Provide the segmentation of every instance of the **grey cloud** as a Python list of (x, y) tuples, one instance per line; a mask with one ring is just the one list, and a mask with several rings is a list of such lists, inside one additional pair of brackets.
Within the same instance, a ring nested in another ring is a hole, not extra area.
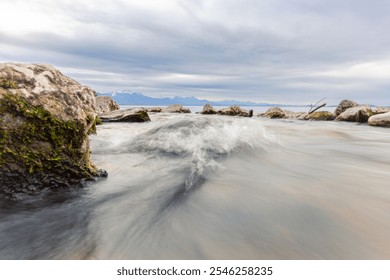
[[(41, 0), (36, 3), (37, 7), (68, 18), (77, 28), (71, 35), (42, 30), (20, 34), (10, 34), (0, 27), (0, 56), (6, 60), (52, 63), (83, 83), (88, 84), (100, 91), (130, 89), (152, 95), (192, 95), (217, 99), (231, 98), (260, 101), (295, 102), (309, 102), (327, 96), (330, 102), (336, 103), (341, 99), (348, 97), (364, 103), (390, 103), (386, 93), (390, 83), (382, 77), (370, 77), (359, 79), (355, 77), (331, 76), (324, 75), (330, 71), (347, 69), (354, 65), (380, 61), (390, 61), (390, 37), (386, 35), (390, 25), (389, 15), (390, 2), (377, 0), (373, 1), (299, 0), (288, 1), (274, 0), (256, 1), (252, 0), (176, 1), (172, 11), (164, 11), (132, 5), (134, 1), (122, 1), (114, 2), (96, 1), (95, 5), (81, 1), (76, 5), (63, 1), (49, 3)], [(175, 75), (185, 75), (175, 81)]]

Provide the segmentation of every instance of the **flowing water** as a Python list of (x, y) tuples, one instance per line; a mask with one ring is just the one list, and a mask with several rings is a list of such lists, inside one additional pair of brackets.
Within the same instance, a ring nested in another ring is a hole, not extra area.
[(390, 259), (390, 130), (340, 122), (319, 122), (194, 115), (154, 114), (150, 123), (115, 123), (99, 126), (97, 135), (91, 136), (92, 158), (96, 165), (108, 171), (109, 177), (105, 180), (88, 185), (84, 188), (60, 193), (50, 197), (19, 202), (0, 202), (0, 258), (5, 259), (283, 259)]

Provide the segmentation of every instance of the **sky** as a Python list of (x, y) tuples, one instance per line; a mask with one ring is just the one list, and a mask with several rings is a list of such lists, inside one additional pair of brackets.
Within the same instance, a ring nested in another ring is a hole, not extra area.
[(128, 90), (154, 97), (191, 96), (213, 100), (237, 99), (244, 101), (302, 104), (311, 104), (323, 98), (330, 104), (336, 104), (343, 99), (351, 99), (363, 104), (390, 105), (390, 1), (386, 0), (91, 0), (70, 1), (66, 0), (0, 0), (0, 61), (52, 64), (67, 75), (99, 92)]

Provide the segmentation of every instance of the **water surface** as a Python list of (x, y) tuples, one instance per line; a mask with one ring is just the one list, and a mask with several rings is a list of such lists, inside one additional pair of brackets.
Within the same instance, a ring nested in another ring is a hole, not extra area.
[(390, 259), (390, 138), (388, 129), (338, 122), (319, 122), (214, 116), (165, 114), (153, 114), (151, 123), (105, 124), (98, 127), (98, 134), (91, 137), (92, 157), (95, 164), (110, 173), (106, 180), (44, 199), (33, 199), (22, 202), (0, 202), (0, 258), (5, 259), (315, 259)]

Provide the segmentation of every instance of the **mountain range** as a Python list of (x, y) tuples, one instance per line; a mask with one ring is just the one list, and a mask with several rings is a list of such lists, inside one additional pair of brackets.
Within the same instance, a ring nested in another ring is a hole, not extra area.
[(214, 106), (230, 106), (234, 105), (247, 106), (289, 106), (287, 105), (280, 104), (258, 103), (246, 101), (231, 100), (215, 101), (211, 101), (204, 99), (199, 99), (195, 97), (183, 97), (177, 96), (170, 98), (167, 97), (163, 98), (155, 98), (144, 95), (140, 93), (125, 91), (117, 91), (119, 92), (102, 93), (98, 93), (98, 95), (103, 96), (109, 96), (113, 98), (118, 104), (123, 105), (139, 105), (148, 106), (146, 105), (155, 106), (164, 106), (174, 104), (178, 104), (188, 106), (203, 106), (206, 104), (210, 104)]

